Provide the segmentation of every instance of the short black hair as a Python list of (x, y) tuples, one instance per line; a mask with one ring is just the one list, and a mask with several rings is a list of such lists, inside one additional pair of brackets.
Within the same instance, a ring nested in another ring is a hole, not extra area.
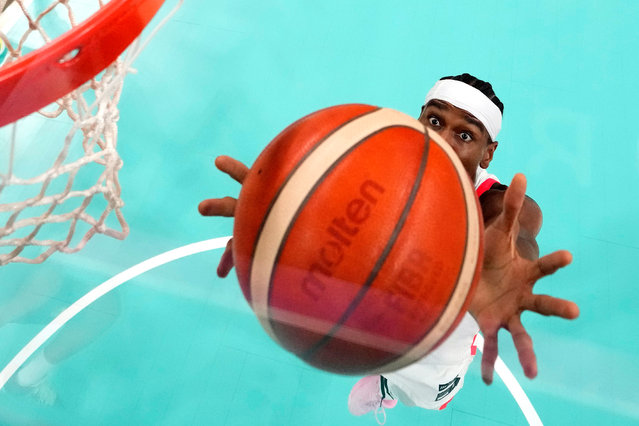
[(479, 90), (491, 100), (499, 109), (503, 117), (504, 106), (503, 104), (496, 95), (490, 83), (479, 79), (467, 73), (459, 75), (455, 76), (449, 76), (443, 77), (439, 80), (445, 80), (449, 79), (463, 82)]

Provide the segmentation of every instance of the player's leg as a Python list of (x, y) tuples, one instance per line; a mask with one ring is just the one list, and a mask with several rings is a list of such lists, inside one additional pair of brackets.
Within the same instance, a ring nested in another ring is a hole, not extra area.
[(417, 362), (397, 371), (379, 376), (366, 376), (355, 384), (349, 396), (349, 411), (355, 415), (362, 415), (372, 411), (378, 412), (383, 409), (394, 407), (398, 400), (408, 406), (416, 406), (427, 409), (443, 409), (458, 392), (462, 388), (467, 370), (475, 355), (474, 338), (478, 331), (478, 325), (471, 316), (467, 314), (462, 321), (445, 342), (427, 356)]
[(465, 375), (476, 354), (476, 349), (474, 345), (475, 337), (479, 330), (476, 321), (467, 313), (456, 329), (451, 334), (446, 341), (428, 355), (417, 362), (397, 371), (386, 374), (390, 392), (406, 406), (416, 406), (427, 409), (438, 410), (443, 409), (463, 387)]
[(349, 410), (353, 415), (360, 416), (372, 411), (374, 411), (379, 424), (385, 423), (385, 409), (393, 408), (397, 403), (397, 401), (390, 392), (387, 379), (382, 376), (376, 375), (374, 376), (367, 376), (359, 380), (353, 387), (349, 396), (348, 403)]

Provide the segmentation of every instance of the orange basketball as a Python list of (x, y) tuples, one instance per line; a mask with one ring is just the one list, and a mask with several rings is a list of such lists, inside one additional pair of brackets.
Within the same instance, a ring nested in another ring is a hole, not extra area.
[(245, 180), (237, 203), (234, 232), (234, 257), (241, 289), (265, 330), (276, 342), (310, 364), (324, 370), (346, 374), (366, 374), (396, 370), (424, 356), (444, 340), (462, 318), (480, 273), (482, 254), (482, 227), (478, 201), (467, 173), (451, 148), (435, 133), (426, 136), (422, 123), (398, 111), (366, 105), (352, 104), (331, 107), (312, 113), (286, 128), (262, 151)]

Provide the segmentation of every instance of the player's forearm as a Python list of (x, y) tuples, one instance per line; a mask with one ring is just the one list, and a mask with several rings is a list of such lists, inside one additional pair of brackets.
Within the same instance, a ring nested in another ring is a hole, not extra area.
[(539, 259), (539, 247), (536, 238), (541, 229), (543, 218), (541, 210), (537, 204), (527, 196), (522, 207), (522, 211), (519, 217), (519, 225), (518, 236), (516, 242), (516, 247), (521, 257), (533, 261)]
[(541, 210), (535, 201), (527, 195), (523, 203), (521, 212), (519, 216), (519, 226), (517, 238), (515, 242), (516, 248), (521, 257), (533, 261), (539, 259), (539, 247), (535, 238), (540, 232), (543, 220), (543, 216)]

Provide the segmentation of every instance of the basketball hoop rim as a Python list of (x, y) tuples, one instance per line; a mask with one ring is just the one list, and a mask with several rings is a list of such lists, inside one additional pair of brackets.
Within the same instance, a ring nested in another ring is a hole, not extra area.
[(111, 0), (83, 22), (45, 45), (0, 68), (0, 127), (4, 126), (36, 111), (52, 103), (83, 84), (112, 64), (129, 45), (137, 38), (159, 10), (165, 0)]

